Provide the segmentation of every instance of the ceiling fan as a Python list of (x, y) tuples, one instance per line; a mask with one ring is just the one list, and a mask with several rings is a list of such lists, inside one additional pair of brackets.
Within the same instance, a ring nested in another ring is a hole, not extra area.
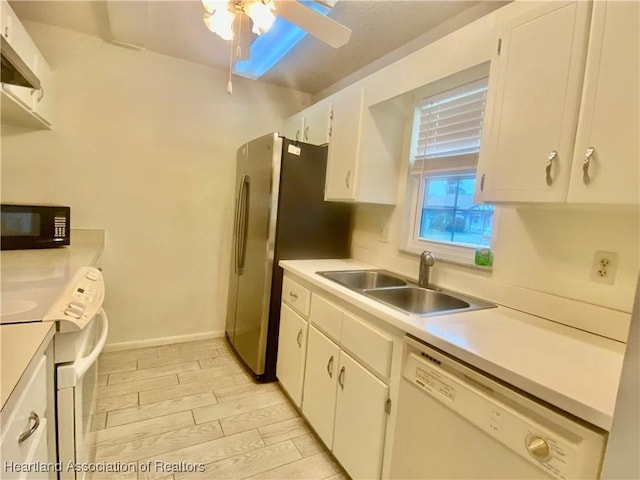
[(230, 65), (230, 78), (227, 91), (231, 94), (231, 72), (235, 61), (247, 60), (250, 56), (250, 46), (256, 37), (269, 31), (278, 17), (296, 26), (332, 47), (338, 48), (348, 43), (351, 35), (351, 29), (326, 16), (337, 0), (318, 1), (304, 0), (232, 0), (228, 1), (214, 0), (202, 0), (205, 9), (204, 22), (208, 29), (217, 34), (223, 39), (232, 41)]
[(332, 47), (338, 48), (348, 43), (351, 33), (350, 29), (312, 8), (312, 4), (320, 4), (325, 6), (328, 10), (334, 6), (337, 0), (329, 1), (262, 0), (233, 0), (229, 1), (211, 0), (203, 0), (205, 10), (204, 21), (208, 28), (219, 35), (224, 39), (229, 40), (234, 38), (234, 26), (244, 18), (250, 18), (253, 24), (252, 32), (259, 35), (268, 31), (275, 21), (277, 15), (306, 31), (310, 34)]

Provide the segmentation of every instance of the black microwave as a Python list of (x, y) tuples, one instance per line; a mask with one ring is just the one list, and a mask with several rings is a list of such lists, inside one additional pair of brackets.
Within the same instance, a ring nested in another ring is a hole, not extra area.
[(2, 250), (49, 248), (70, 245), (70, 207), (66, 206), (10, 204), (2, 204), (0, 217), (1, 229), (1, 239), (0, 246)]

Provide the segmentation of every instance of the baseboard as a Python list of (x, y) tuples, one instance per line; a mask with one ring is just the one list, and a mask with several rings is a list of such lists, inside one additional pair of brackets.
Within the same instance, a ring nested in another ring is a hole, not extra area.
[(213, 331), (203, 333), (165, 337), (145, 340), (125, 342), (106, 344), (102, 352), (111, 352), (157, 346), (172, 344), (189, 342), (214, 338), (219, 338), (224, 337), (225, 333), (224, 331)]

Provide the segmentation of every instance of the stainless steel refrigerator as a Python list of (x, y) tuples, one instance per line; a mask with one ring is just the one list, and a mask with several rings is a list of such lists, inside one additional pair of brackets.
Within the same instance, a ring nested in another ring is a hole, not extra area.
[(226, 335), (238, 355), (259, 381), (275, 381), (282, 281), (283, 273), (277, 262), (282, 259), (349, 258), (350, 243), (351, 205), (324, 201), (327, 147), (294, 142), (274, 133), (256, 139), (240, 147), (238, 151), (235, 187), (236, 196), (226, 328)]

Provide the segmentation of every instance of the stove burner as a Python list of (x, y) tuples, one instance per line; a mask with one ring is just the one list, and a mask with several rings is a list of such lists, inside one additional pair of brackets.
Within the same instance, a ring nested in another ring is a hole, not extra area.
[(4, 316), (27, 312), (34, 309), (38, 306), (38, 302), (27, 300), (3, 300), (0, 308), (1, 310), (1, 314), (4, 318)]

